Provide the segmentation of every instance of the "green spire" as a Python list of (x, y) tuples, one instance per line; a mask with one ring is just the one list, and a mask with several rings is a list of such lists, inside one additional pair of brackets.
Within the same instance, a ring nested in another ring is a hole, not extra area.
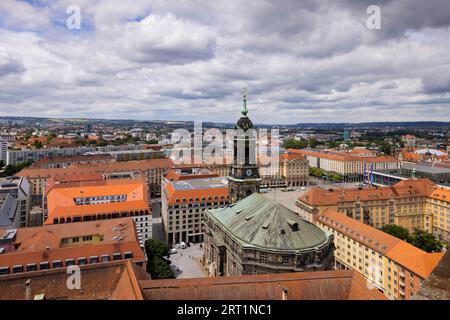
[(246, 101), (247, 103), (246, 99), (247, 93), (247, 88), (244, 87), (243, 90), (242, 94), (243, 96), (243, 110), (242, 108), (241, 112), (243, 116), (247, 116), (248, 111), (247, 108)]

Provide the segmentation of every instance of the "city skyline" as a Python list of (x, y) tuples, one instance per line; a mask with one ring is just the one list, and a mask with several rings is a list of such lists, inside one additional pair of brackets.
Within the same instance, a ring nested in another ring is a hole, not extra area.
[[(249, 87), (249, 111), (255, 123), (277, 123), (282, 124), (336, 122), (362, 122), (383, 121), (389, 113), (389, 121), (448, 120), (450, 73), (445, 67), (450, 64), (448, 55), (450, 12), (440, 9), (450, 4), (445, 0), (424, 5), (419, 1), (384, 1), (374, 4), (380, 7), (381, 29), (370, 29), (367, 24), (370, 1), (297, 2), (285, 1), (283, 5), (262, 1), (252, 1), (240, 6), (223, 2), (188, 4), (143, 0), (119, 4), (113, 1), (23, 1), (5, 0), (0, 3), (1, 22), (0, 28), (0, 116), (16, 115), (25, 116), (152, 120), (198, 120), (216, 122), (218, 113), (222, 122), (235, 122), (242, 87)], [(68, 20), (76, 11), (72, 6), (80, 12), (80, 29), (68, 29)]]

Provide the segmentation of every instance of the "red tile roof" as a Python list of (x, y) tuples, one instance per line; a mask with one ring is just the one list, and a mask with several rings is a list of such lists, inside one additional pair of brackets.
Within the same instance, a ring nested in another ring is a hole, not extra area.
[(377, 229), (360, 222), (334, 210), (330, 209), (326, 209), (321, 215), (316, 218), (319, 222), (328, 226), (376, 251), (384, 255), (424, 279), (428, 277), (443, 256), (443, 252), (435, 253), (428, 253), (419, 249), (412, 245)]
[(146, 299), (155, 300), (281, 300), (283, 296), (283, 289), (287, 290), (287, 300), (294, 300), (386, 300), (385, 296), (375, 289), (368, 288), (366, 280), (355, 271), (325, 271), (256, 275), (250, 275), (204, 278), (192, 279), (160, 280), (140, 281), (140, 285)]

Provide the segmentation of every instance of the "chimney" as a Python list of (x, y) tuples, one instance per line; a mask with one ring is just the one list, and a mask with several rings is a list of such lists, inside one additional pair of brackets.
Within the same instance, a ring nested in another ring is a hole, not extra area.
[(26, 298), (26, 300), (31, 300), (31, 279), (28, 279), (25, 284)]
[(282, 300), (288, 300), (288, 289), (285, 287), (283, 287), (282, 290)]

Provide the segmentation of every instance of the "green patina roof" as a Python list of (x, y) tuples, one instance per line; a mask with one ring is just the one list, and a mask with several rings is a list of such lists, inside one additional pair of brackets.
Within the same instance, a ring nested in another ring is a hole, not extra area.
[[(303, 219), (294, 212), (277, 202), (267, 199), (259, 194), (253, 194), (226, 208), (212, 209), (206, 210), (206, 214), (218, 222), (229, 234), (234, 236), (244, 246), (260, 247), (265, 249), (280, 250), (302, 250), (314, 248), (325, 244), (328, 240), (331, 234), (323, 230), (311, 223)], [(293, 231), (293, 224), (298, 224), (298, 231)]]

